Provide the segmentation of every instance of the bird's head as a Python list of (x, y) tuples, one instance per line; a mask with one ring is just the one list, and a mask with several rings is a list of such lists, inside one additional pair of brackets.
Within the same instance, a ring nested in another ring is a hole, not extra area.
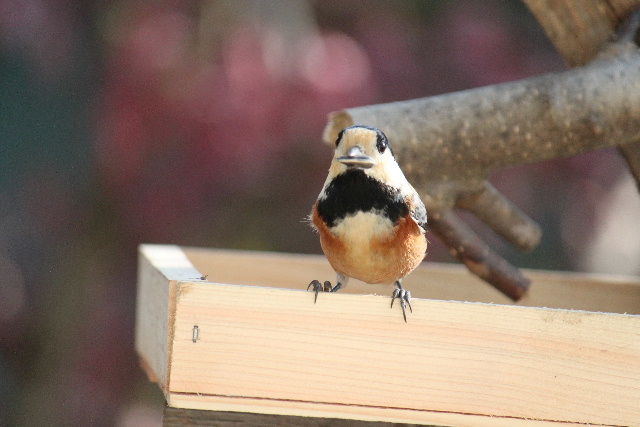
[(385, 134), (377, 128), (360, 125), (355, 125), (342, 130), (337, 137), (334, 156), (329, 173), (329, 179), (350, 170), (360, 170), (369, 176), (394, 187), (399, 187), (406, 181), (397, 163), (389, 142)]

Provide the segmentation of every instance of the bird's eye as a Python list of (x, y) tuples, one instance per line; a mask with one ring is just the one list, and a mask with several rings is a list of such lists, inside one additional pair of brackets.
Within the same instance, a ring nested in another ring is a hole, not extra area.
[(335, 143), (336, 147), (338, 146), (342, 138), (345, 131), (345, 129), (344, 129), (340, 131), (338, 135)]
[(388, 145), (388, 141), (386, 137), (382, 132), (378, 132), (377, 135), (377, 139), (376, 146), (378, 151), (382, 154), (386, 149)]

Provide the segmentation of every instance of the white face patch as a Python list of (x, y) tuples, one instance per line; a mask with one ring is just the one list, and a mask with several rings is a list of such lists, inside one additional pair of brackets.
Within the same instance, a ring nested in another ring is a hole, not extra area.
[(324, 198), (324, 191), (334, 177), (346, 171), (348, 167), (337, 160), (338, 157), (346, 155), (352, 147), (358, 146), (364, 154), (372, 158), (375, 163), (372, 167), (363, 170), (365, 174), (383, 183), (400, 190), (402, 194), (410, 194), (412, 190), (412, 186), (408, 182), (390, 150), (388, 148), (381, 154), (376, 147), (377, 141), (377, 133), (369, 129), (363, 128), (355, 128), (346, 130), (339, 144), (336, 148), (333, 160), (328, 175), (319, 198)]

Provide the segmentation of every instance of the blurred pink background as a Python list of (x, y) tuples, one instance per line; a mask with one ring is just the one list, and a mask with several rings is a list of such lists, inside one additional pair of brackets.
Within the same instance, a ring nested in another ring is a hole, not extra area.
[[(0, 426), (160, 426), (163, 400), (159, 391), (143, 375), (133, 348), (137, 244), (158, 243), (320, 254), (319, 241), (304, 220), (322, 186), (332, 151), (319, 140), (328, 113), (345, 107), (422, 97), (518, 79), (566, 68), (531, 15), (521, 2), (385, 0), (157, 1), (0, 0), (0, 284)], [(491, 182), (544, 227), (543, 244), (530, 254), (519, 254), (471, 219), (480, 232), (501, 254), (520, 267), (637, 274), (640, 255), (640, 199), (624, 163), (615, 150), (607, 149), (577, 157), (499, 171)], [(434, 236), (428, 260), (452, 262)]]

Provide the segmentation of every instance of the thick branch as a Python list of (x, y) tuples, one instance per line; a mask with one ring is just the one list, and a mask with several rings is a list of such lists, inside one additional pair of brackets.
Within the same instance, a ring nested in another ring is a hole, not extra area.
[(626, 18), (639, 4), (638, 0), (523, 0), (534, 15), (558, 51), (571, 67), (586, 64), (600, 54), (618, 26), (619, 22)]
[(614, 145), (633, 140), (640, 134), (640, 56), (636, 49), (618, 57), (603, 59), (570, 71), (545, 75), (524, 80), (422, 99), (348, 109), (332, 115), (324, 133), (325, 142), (333, 142), (341, 128), (353, 124), (365, 124), (378, 127), (388, 135), (398, 159), (409, 180), (427, 194), (426, 203), (432, 207), (453, 206), (461, 193), (481, 191), (490, 173), (501, 167), (573, 155), (597, 148)]
[[(595, 56), (605, 54), (614, 55), (619, 48), (630, 45), (633, 49), (633, 45), (640, 42), (638, 31), (640, 16), (640, 0), (586, 0), (582, 1), (564, 0), (524, 0), (557, 49), (570, 65), (581, 65), (591, 61)], [(639, 189), (640, 189), (640, 138), (620, 145), (619, 149), (627, 163)], [(587, 31), (576, 31), (577, 27), (589, 29)]]
[[(324, 133), (325, 142), (332, 143), (341, 129), (354, 124), (372, 125), (382, 129), (391, 140), (398, 160), (408, 178), (421, 194), (430, 213), (432, 228), (451, 250), (452, 255), (467, 265), (470, 270), (516, 301), (526, 292), (529, 282), (521, 273), (496, 254), (453, 214), (452, 207), (459, 206), (475, 214), (495, 231), (520, 249), (527, 250), (538, 245), (541, 233), (539, 227), (488, 184), (488, 177), (495, 170), (502, 167), (573, 155), (605, 146), (622, 145), (627, 149), (640, 139), (640, 66), (640, 56), (637, 46), (627, 40), (586, 66), (562, 73), (550, 74), (515, 82), (416, 100), (354, 108), (332, 114)], [(640, 163), (640, 156), (629, 156), (629, 164)]]

